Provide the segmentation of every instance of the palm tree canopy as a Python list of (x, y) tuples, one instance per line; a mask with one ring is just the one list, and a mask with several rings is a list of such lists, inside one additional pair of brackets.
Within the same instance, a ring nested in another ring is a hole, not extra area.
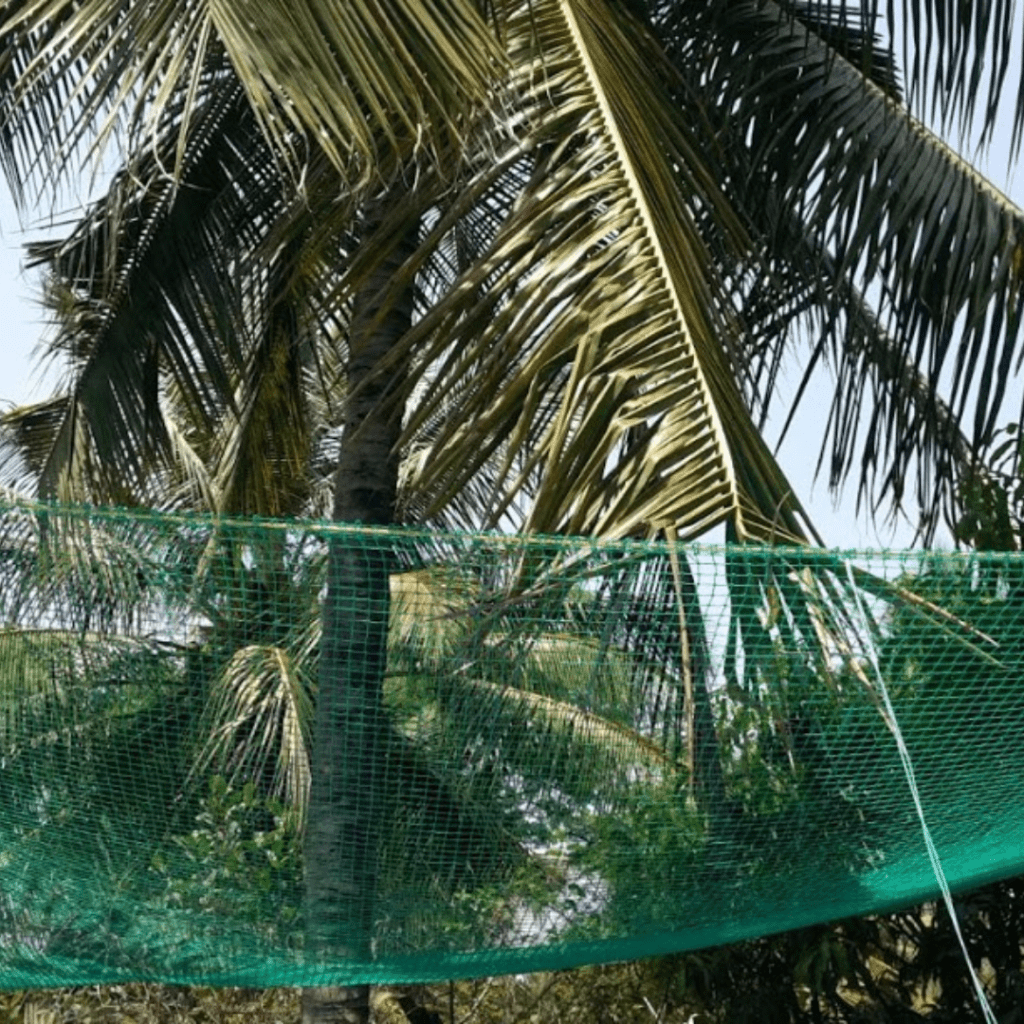
[(484, 100), (503, 62), (497, 37), (475, 3), (446, 0), (431, 5), (379, 2), (352, 4), (306, 0), (239, 5), (218, 0), (172, 0), (142, 7), (127, 0), (93, 0), (84, 4), (62, 0), (16, 0), (3, 6), (6, 112), (8, 157), (20, 173), (31, 168), (43, 181), (68, 173), (81, 146), (103, 147), (122, 131), (141, 149), (173, 123), (176, 142), (166, 173), (180, 176), (195, 111), (225, 73), (236, 79), (280, 163), (299, 176), (311, 149), (326, 154), (349, 184), (365, 184), (375, 177), (383, 140), (403, 156), (416, 151), (436, 157), (461, 140), (464, 114)]
[[(1004, 407), (1019, 348), (1022, 212), (920, 123), (906, 104), (879, 10), (834, 4), (674, 3), (647, 6), (576, 0), (474, 8), (453, 3), (433, 20), (404, 4), (333, 8), (270, 4), (243, 20), (219, 4), (52, 3), (9, 4), (5, 32), (4, 166), (16, 187), (71, 174), (81, 145), (116, 137), (127, 149), (125, 168), (68, 238), (35, 252), (52, 269), (60, 351), (71, 363), (68, 392), (42, 408), (13, 416), (45, 493), (104, 498), (138, 496), (156, 461), (193, 481), (219, 435), (224, 508), (281, 513), (302, 507), (306, 469), (337, 431), (339, 390), (309, 389), (310, 379), (342, 381), (350, 299), (401, 235), (417, 225), (419, 244), (402, 280), (378, 297), (382, 311), (415, 281), (416, 321), (381, 373), (402, 361), (406, 375), (403, 516), (453, 525), (510, 524), (546, 531), (696, 535), (727, 520), (740, 538), (799, 540), (814, 533), (760, 433), (784, 362), (812, 337), (800, 398), (818, 364), (827, 364), (837, 381), (825, 441), (833, 484), (859, 465), (861, 494), (871, 502), (916, 500), (925, 529), (955, 509), (957, 482), (972, 469)], [(976, 116), (991, 133), (1008, 64), (1007, 4), (974, 4), (970, 30), (919, 0), (906, 91), (947, 123)], [(367, 238), (364, 202), (399, 183), (405, 196)], [(269, 504), (268, 467), (284, 468), (297, 481), (288, 507)], [(366, 70), (377, 51), (389, 54), (377, 78)], [(102, 468), (117, 465), (118, 492)]]

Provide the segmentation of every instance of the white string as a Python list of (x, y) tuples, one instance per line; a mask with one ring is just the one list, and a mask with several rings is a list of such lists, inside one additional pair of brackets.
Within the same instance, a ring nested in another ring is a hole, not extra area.
[[(976, 996), (987, 1024), (999, 1024), (989, 1004), (979, 977), (971, 961), (938, 852), (926, 821), (911, 758), (898, 722), (873, 645), (867, 641), (867, 657), (879, 687), (884, 705), (882, 716), (895, 739), (907, 781), (918, 816), (933, 872), (938, 883), (975, 990)], [(859, 591), (855, 584), (849, 561), (846, 566), (850, 585), (861, 620), (866, 640), (870, 638), (868, 619)]]

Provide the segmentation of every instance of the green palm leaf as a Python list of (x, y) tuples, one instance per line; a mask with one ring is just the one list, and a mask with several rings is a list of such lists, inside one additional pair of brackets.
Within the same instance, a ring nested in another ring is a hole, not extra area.
[[(931, 529), (962, 469), (975, 460), (1007, 398), (1006, 389), (1019, 348), (1022, 212), (911, 114), (901, 101), (891, 60), (863, 21), (839, 8), (739, 3), (713, 15), (685, 4), (667, 8), (656, 28), (687, 87), (703, 97), (737, 167), (724, 189), (747, 216), (763, 249), (746, 260), (733, 277), (749, 332), (735, 355), (736, 376), (745, 379), (752, 406), (765, 417), (781, 363), (808, 334), (814, 339), (809, 359), (801, 355), (803, 382), (792, 405), (796, 405), (820, 363), (827, 363), (835, 376), (833, 408), (825, 434), (832, 440), (831, 481), (836, 487), (860, 458), (862, 494), (877, 505), (886, 494), (901, 501), (907, 469), (918, 465), (918, 493), (926, 529)], [(949, 463), (946, 443), (956, 446), (962, 430), (972, 450)], [(864, 295), (883, 296), (869, 311)]]

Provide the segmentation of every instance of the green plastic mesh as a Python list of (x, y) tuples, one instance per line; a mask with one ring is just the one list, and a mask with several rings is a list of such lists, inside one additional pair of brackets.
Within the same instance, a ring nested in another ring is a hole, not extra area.
[(1024, 772), (1024, 561), (1017, 557), (862, 553), (514, 538), (26, 506), (0, 508), (0, 986), (23, 987), (138, 980), (253, 986), (432, 980), (560, 967), (698, 948), (935, 897), (938, 888), (881, 693), (886, 688), (911, 755), (925, 815), (954, 890), (1024, 871), (1020, 802)]

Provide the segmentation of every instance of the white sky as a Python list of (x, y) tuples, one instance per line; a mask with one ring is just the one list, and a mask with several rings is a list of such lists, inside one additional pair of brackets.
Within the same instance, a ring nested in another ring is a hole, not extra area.
[(5, 179), (0, 175), (0, 306), (4, 311), (3, 337), (0, 341), (0, 401), (5, 408), (10, 404), (22, 404), (34, 398), (45, 397), (46, 389), (34, 389), (32, 385), (40, 375), (34, 370), (36, 363), (33, 357), (39, 340), (42, 336), (44, 312), (36, 300), (39, 290), (22, 268), (23, 256), (20, 248), (24, 239)]
[[(38, 302), (39, 284), (35, 274), (24, 271), (21, 247), (27, 238), (61, 236), (60, 228), (51, 233), (44, 228), (23, 232), (6, 183), (0, 174), (0, 306), (5, 312), (0, 348), (0, 408), (42, 399), (51, 393), (58, 379), (54, 370), (40, 365), (41, 343), (46, 335), (45, 312)], [(828, 402), (816, 403), (808, 397), (779, 454), (780, 463), (829, 546), (848, 548), (908, 547), (914, 532), (905, 524), (889, 528), (873, 525), (866, 514), (854, 514), (856, 480), (851, 478), (838, 506), (834, 506), (825, 479), (813, 480)], [(1004, 131), (997, 133), (988, 152), (975, 159), (976, 166), (1018, 204), (1024, 206), (1024, 189), (1009, 176), (1009, 120)], [(1008, 72), (1009, 93), (1018, 73), (1016, 65)], [(791, 379), (781, 384), (795, 389), (800, 376), (794, 371)]]

